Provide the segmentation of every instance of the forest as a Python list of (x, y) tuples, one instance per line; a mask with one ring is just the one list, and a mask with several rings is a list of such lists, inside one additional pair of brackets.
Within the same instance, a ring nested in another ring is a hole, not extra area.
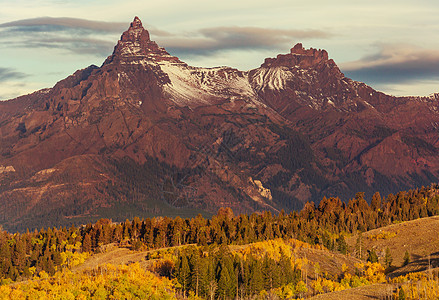
[[(43, 293), (56, 295), (71, 293), (64, 299), (98, 299), (117, 298), (124, 293), (134, 293), (139, 300), (148, 297), (160, 299), (179, 297), (187, 297), (195, 299), (248, 299), (270, 295), (283, 299), (302, 298), (315, 294), (335, 291), (378, 282), (388, 282), (385, 276), (386, 270), (391, 264), (391, 258), (381, 264), (375, 257), (373, 249), (349, 250), (345, 239), (349, 235), (396, 223), (432, 216), (439, 215), (439, 186), (433, 185), (382, 197), (376, 192), (368, 202), (360, 192), (346, 204), (337, 198), (323, 198), (319, 204), (309, 203), (299, 212), (274, 214), (266, 212), (235, 216), (230, 208), (222, 208), (209, 220), (200, 215), (191, 219), (161, 217), (141, 219), (137, 217), (121, 223), (115, 223), (108, 219), (102, 219), (95, 223), (78, 227), (50, 228), (23, 233), (10, 233), (0, 230), (0, 298), (29, 297)], [(134, 251), (146, 251), (147, 266), (136, 265), (132, 268), (110, 265), (82, 273), (73, 273), (74, 268), (93, 256), (106, 251), (108, 245), (128, 248)], [(304, 248), (314, 249), (363, 260), (349, 269), (345, 265), (339, 274), (329, 274), (320, 270), (318, 263), (309, 263), (306, 258), (298, 256), (297, 251)], [(396, 296), (405, 299), (422, 292), (439, 295), (435, 277), (420, 275), (416, 277), (421, 284), (409, 286), (409, 278), (398, 277), (398, 287), (394, 292)], [(149, 285), (141, 291), (135, 286), (146, 280), (141, 278), (148, 278)], [(120, 284), (126, 285), (120, 290)], [(100, 280), (106, 284), (99, 285)]]

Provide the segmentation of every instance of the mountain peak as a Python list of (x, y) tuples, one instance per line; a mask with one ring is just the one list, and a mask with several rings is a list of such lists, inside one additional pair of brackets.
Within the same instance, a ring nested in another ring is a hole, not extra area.
[(301, 43), (297, 43), (294, 47), (290, 49), (290, 53), (286, 54), (281, 54), (274, 58), (267, 58), (261, 67), (284, 66), (290, 67), (297, 66), (304, 68), (310, 67), (329, 60), (327, 51), (313, 48), (305, 49)]
[(128, 29), (123, 34), (115, 47), (112, 55), (108, 57), (104, 64), (110, 64), (108, 63), (123, 61), (133, 63), (141, 59), (147, 59), (151, 61), (165, 60), (178, 61), (178, 58), (170, 55), (165, 49), (160, 47), (153, 41), (151, 41), (149, 33), (143, 26), (141, 20), (136, 16)]
[(122, 41), (130, 41), (134, 42), (138, 41), (138, 42), (142, 41), (146, 42), (150, 41), (150, 37), (149, 32), (145, 29), (144, 28), (140, 19), (136, 16), (131, 24), (128, 30), (124, 32), (121, 38)]
[(324, 60), (328, 60), (328, 54), (326, 50), (318, 50), (313, 48), (307, 49), (303, 48), (303, 47), (302, 43), (297, 43), (292, 49), (291, 47), (290, 53), (294, 55), (301, 55), (313, 57), (317, 60), (321, 61)]

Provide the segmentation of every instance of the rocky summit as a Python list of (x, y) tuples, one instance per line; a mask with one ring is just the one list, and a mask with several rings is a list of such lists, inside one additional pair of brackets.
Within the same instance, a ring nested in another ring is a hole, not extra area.
[(260, 68), (244, 72), (230, 67), (202, 68), (189, 66), (156, 44), (137, 16), (101, 67), (91, 66), (76, 72), (51, 88), (0, 103), (0, 224), (7, 230), (21, 230), (45, 226), (79, 224), (103, 217), (111, 218), (116, 221), (135, 216), (190, 216), (200, 213), (209, 214), (221, 207), (231, 207), (235, 213), (269, 210), (275, 213), (301, 208), (307, 201), (319, 202), (323, 197), (339, 196), (344, 200), (351, 198), (359, 191), (364, 191), (367, 197), (377, 190), (383, 194), (430, 184), (438, 180), (439, 172), (439, 94), (428, 97), (395, 97), (378, 92), (365, 84), (346, 78), (325, 50), (305, 49), (298, 43), (289, 53), (266, 59)]

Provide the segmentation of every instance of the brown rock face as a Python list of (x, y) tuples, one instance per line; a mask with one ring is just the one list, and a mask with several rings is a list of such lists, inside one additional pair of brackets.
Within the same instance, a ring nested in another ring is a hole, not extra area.
[(383, 194), (430, 183), (437, 180), (439, 173), (438, 145), (439, 141), (439, 96), (423, 97), (394, 97), (377, 92), (366, 85), (346, 78), (324, 50), (305, 49), (299, 43), (288, 54), (266, 59), (260, 68), (245, 72), (226, 67), (212, 68), (197, 68), (189, 66), (156, 44), (136, 17), (101, 67), (91, 66), (77, 72), (48, 89), (0, 103), (0, 198), (0, 225), (11, 230), (85, 222), (102, 217), (123, 220), (134, 216), (175, 215), (194, 215), (201, 211), (215, 212), (219, 207), (228, 206), (238, 213), (269, 209), (274, 212), (301, 208), (307, 200), (319, 201), (323, 196), (339, 196), (346, 200), (362, 190), (368, 195), (378, 190)]
[(153, 61), (162, 60), (177, 62), (179, 61), (177, 57), (171, 56), (165, 49), (158, 46), (155, 42), (150, 40), (149, 32), (145, 30), (139, 18), (135, 17), (134, 21), (130, 25), (129, 29), (123, 33), (120, 39), (114, 49), (113, 54), (105, 61), (104, 65), (111, 63), (115, 60), (118, 62), (123, 61), (128, 62), (133, 60), (136, 61), (143, 58), (148, 58)]
[(263, 67), (274, 67), (278, 66), (293, 67), (297, 66), (303, 68), (307, 68), (318, 65), (320, 63), (329, 61), (328, 54), (325, 50), (309, 49), (304, 49), (301, 43), (297, 43), (291, 50), (289, 54), (284, 55), (280, 54), (275, 58), (267, 58), (262, 66)]

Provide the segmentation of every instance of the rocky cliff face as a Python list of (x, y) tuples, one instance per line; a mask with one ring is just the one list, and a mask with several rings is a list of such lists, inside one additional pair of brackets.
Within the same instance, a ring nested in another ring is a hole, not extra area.
[(81, 223), (94, 218), (109, 217), (118, 220), (137, 215), (143, 216), (196, 214), (201, 211), (215, 212), (220, 206), (230, 206), (236, 212), (248, 212), (268, 209), (274, 212), (299, 208), (307, 201), (319, 201), (322, 196), (338, 195), (347, 199), (359, 191), (387, 193), (436, 181), (439, 174), (438, 149), (439, 96), (397, 98), (377, 92), (364, 84), (346, 78), (325, 50), (305, 49), (299, 43), (288, 54), (266, 59), (260, 68), (246, 72), (227, 67), (199, 68), (189, 66), (150, 40), (149, 34), (136, 17), (101, 67), (91, 66), (77, 72), (48, 89), (0, 103), (0, 166), (4, 166), (0, 174), (0, 224), (11, 230), (60, 224)]

